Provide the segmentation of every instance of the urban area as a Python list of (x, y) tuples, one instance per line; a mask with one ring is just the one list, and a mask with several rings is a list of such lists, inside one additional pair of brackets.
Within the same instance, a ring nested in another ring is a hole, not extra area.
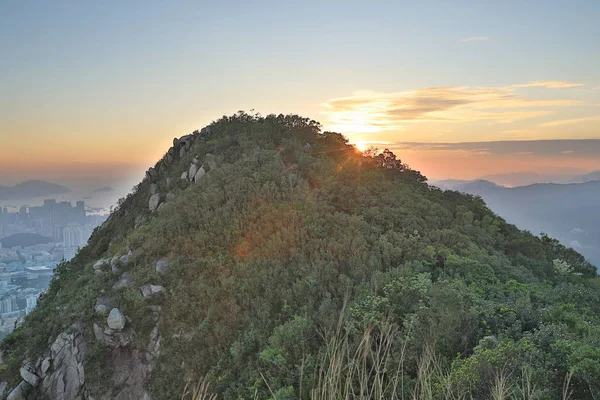
[(54, 199), (48, 199), (38, 206), (22, 206), (18, 209), (12, 210), (8, 207), (0, 207), (0, 340), (17, 326), (25, 315), (29, 313), (36, 305), (39, 295), (47, 289), (57, 265), (74, 257), (78, 250), (86, 244), (94, 229), (106, 220), (107, 215), (88, 215), (84, 201), (77, 201), (75, 206), (66, 201), (58, 202)]

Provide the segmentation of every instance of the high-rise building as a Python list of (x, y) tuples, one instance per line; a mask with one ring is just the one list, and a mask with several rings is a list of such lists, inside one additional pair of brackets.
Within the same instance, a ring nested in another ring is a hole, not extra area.
[(83, 230), (80, 226), (76, 226), (72, 225), (74, 226), (69, 226), (65, 227), (63, 231), (64, 247), (82, 247), (85, 243), (85, 239)]

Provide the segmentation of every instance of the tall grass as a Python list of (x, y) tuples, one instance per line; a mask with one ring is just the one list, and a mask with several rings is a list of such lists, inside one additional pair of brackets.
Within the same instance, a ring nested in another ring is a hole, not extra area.
[(191, 382), (188, 382), (184, 388), (181, 400), (217, 400), (217, 395), (209, 392), (209, 388), (210, 384), (206, 378), (207, 377), (201, 377), (199, 381), (192, 386)]

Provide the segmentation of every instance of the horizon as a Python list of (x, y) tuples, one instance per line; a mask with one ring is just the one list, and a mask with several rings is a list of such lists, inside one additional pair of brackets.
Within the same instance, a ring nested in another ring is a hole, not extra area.
[[(593, 67), (600, 63), (600, 27), (596, 24), (600, 3), (580, 1), (575, 8), (559, 2), (507, 2), (487, 7), (464, 3), (456, 6), (433, 1), (417, 5), (374, 3), (311, 2), (302, 6), (265, 1), (255, 5), (235, 1), (227, 5), (199, 5), (184, 0), (175, 6), (157, 2), (92, 5), (67, 1), (50, 5), (24, 2), (1, 6), (0, 23), (3, 79), (0, 106), (0, 184), (7, 185), (30, 179), (65, 181), (134, 182), (163, 155), (173, 139), (240, 110), (303, 115), (321, 122), (324, 129), (342, 133), (359, 147), (391, 148), (402, 160), (432, 179), (475, 179), (482, 176), (516, 172), (552, 173), (556, 170), (600, 171), (600, 71)], [(231, 18), (231, 6), (246, 19)], [(590, 139), (591, 149), (577, 141)]]

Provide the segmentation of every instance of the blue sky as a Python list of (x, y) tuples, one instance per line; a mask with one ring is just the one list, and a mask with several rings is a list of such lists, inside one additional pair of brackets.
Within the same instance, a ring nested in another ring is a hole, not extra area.
[[(326, 128), (343, 129), (356, 142), (452, 142), (508, 140), (600, 138), (600, 1), (393, 2), (373, 1), (240, 2), (74, 1), (4, 1), (0, 3), (0, 153), (5, 171), (26, 168), (15, 154), (31, 152), (47, 165), (67, 168), (71, 164), (115, 163), (149, 165), (162, 154), (172, 139), (240, 109), (268, 112), (294, 112), (320, 120)], [(387, 107), (414, 107), (426, 92), (428, 106), (456, 97), (456, 88), (461, 88), (460, 108), (432, 108), (419, 121), (399, 119), (382, 127), (377, 118), (389, 118), (390, 109), (373, 113), (370, 106), (386, 98)], [(353, 110), (331, 108), (343, 99), (363, 98), (366, 91), (370, 102)], [(517, 86), (532, 82), (566, 82), (574, 85), (557, 88), (550, 85)], [(474, 91), (493, 87), (490, 99), (474, 99)], [(451, 88), (433, 100), (429, 94), (435, 87)]]

